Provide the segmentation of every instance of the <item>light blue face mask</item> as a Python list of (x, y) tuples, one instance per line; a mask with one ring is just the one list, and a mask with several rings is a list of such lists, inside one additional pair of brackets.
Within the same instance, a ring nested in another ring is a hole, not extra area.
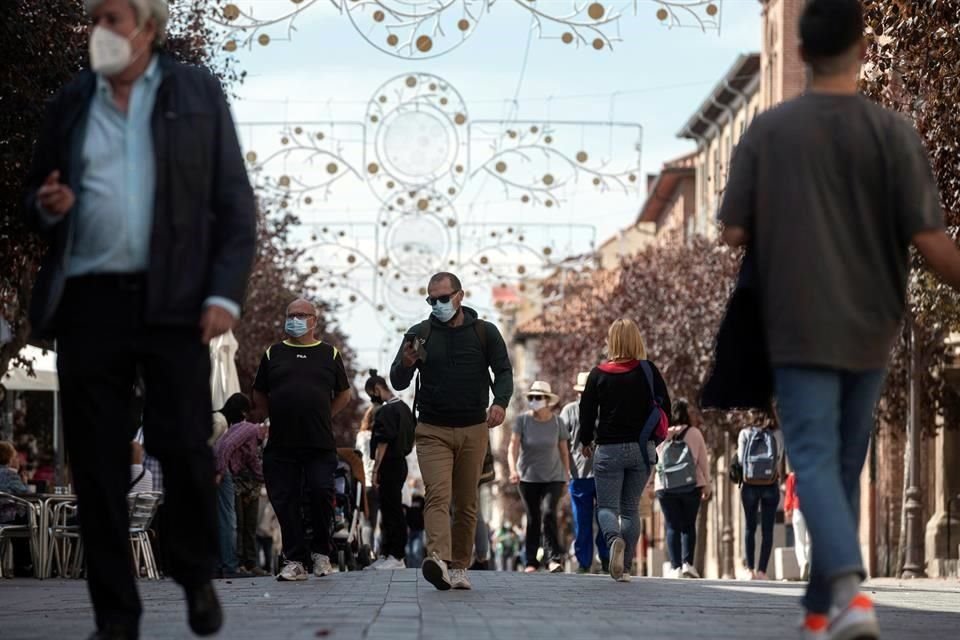
[(307, 322), (306, 319), (300, 318), (286, 318), (284, 329), (286, 334), (294, 338), (299, 338), (306, 334), (308, 330)]
[(432, 308), (432, 315), (438, 319), (441, 322), (445, 323), (450, 321), (456, 314), (456, 309), (452, 299), (451, 301), (444, 303), (438, 301)]

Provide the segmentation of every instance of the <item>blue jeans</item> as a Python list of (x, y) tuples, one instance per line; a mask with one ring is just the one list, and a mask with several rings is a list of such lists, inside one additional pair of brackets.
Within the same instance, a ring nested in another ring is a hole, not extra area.
[[(626, 545), (624, 557), (625, 571), (632, 566), (640, 533), (639, 501), (650, 476), (651, 469), (643, 460), (638, 442), (598, 445), (595, 455), (594, 471), (597, 494), (598, 519), (604, 539), (608, 546), (618, 537), (623, 539)], [(646, 446), (652, 465), (656, 460), (656, 449), (651, 441)]]
[[(596, 485), (594, 478), (571, 479), (569, 486), (573, 519), (575, 542), (575, 554), (580, 568), (588, 570), (592, 567), (594, 555), (594, 534), (595, 506), (597, 494)], [(598, 525), (598, 531), (596, 535), (596, 544), (599, 556), (604, 563), (609, 559), (609, 550)]]
[(860, 474), (865, 460), (874, 423), (873, 416), (885, 376), (885, 371), (848, 372), (834, 369), (781, 367), (774, 371), (778, 410), (784, 434), (786, 450), (796, 474), (798, 494), (806, 517), (812, 545), (811, 576), (804, 602), (805, 609), (814, 613), (828, 614), (831, 602), (831, 584), (836, 579), (853, 573), (865, 577), (858, 538), (859, 494)]
[(672, 567), (677, 570), (685, 563), (693, 565), (694, 561), (697, 536), (696, 524), (703, 491), (702, 487), (696, 487), (688, 491), (673, 493), (668, 493), (662, 490), (656, 493), (664, 516), (667, 548)]
[[(779, 487), (777, 483), (769, 485), (755, 485), (743, 484), (741, 491), (741, 497), (745, 518), (745, 564), (748, 569), (760, 571), (766, 573), (773, 546), (773, 537), (777, 511), (780, 500), (780, 492)], [(761, 543), (759, 561), (757, 561), (755, 540), (758, 521), (758, 510), (761, 530)]]
[(225, 472), (218, 488), (218, 511), (219, 531), (220, 571), (227, 573), (236, 573), (238, 568), (238, 561), (236, 551), (236, 535), (237, 521), (235, 504), (234, 485), (232, 476), (229, 472)]

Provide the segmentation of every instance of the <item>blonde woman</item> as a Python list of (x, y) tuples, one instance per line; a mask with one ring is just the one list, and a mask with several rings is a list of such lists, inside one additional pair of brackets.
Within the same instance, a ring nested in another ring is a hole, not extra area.
[(656, 460), (655, 442), (649, 438), (640, 443), (644, 427), (657, 404), (669, 415), (671, 411), (668, 390), (658, 370), (647, 358), (646, 349), (636, 324), (628, 319), (619, 319), (612, 324), (608, 332), (607, 347), (608, 361), (591, 370), (580, 400), (580, 429), (579, 440), (584, 456), (594, 458), (594, 471), (597, 493), (598, 519), (603, 536), (610, 549), (609, 574), (617, 581), (628, 582), (640, 531), (639, 502)]
[(379, 512), (379, 495), (373, 480), (375, 461), (371, 453), (370, 445), (373, 433), (372, 429), (375, 411), (375, 406), (370, 406), (365, 412), (361, 420), (355, 443), (355, 450), (360, 452), (364, 468), (365, 484), (364, 488), (367, 505), (367, 515), (361, 514), (361, 532), (362, 544), (369, 545), (371, 552), (376, 554), (378, 550), (375, 537)]

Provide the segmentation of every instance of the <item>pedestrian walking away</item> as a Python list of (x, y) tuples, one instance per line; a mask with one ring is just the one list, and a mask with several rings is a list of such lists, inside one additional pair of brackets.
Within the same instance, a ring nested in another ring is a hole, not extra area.
[(798, 565), (801, 570), (801, 578), (808, 581), (810, 572), (811, 543), (806, 521), (801, 511), (799, 498), (796, 491), (796, 473), (790, 472), (787, 477), (785, 484), (784, 505), (785, 520), (791, 523), (793, 528), (795, 553)]
[(541, 565), (536, 557), (543, 541), (543, 566), (551, 573), (563, 572), (564, 553), (559, 541), (558, 518), (558, 505), (570, 476), (569, 431), (553, 410), (560, 397), (553, 393), (549, 382), (535, 381), (526, 396), (530, 411), (520, 414), (515, 420), (508, 449), (508, 459), (511, 483), (517, 484), (527, 517), (525, 544), (527, 573), (537, 572)]
[(569, 485), (575, 539), (574, 549), (580, 573), (589, 573), (592, 569), (594, 561), (594, 544), (601, 563), (602, 572), (606, 573), (609, 569), (609, 551), (596, 519), (596, 486), (593, 471), (593, 460), (583, 455), (582, 446), (578, 444), (580, 431), (579, 401), (590, 372), (580, 372), (573, 388), (577, 393), (577, 400), (569, 403), (561, 409), (560, 418), (570, 435), (570, 465), (571, 479)]
[[(255, 415), (260, 419), (269, 414), (270, 434), (263, 456), (263, 472), (268, 496), (278, 519), (282, 537), (284, 564), (278, 576), (279, 581), (307, 580), (310, 565), (315, 576), (322, 577), (332, 573), (331, 557), (335, 502), (335, 474), (338, 462), (331, 420), (351, 401), (352, 393), (339, 349), (316, 338), (318, 311), (314, 304), (304, 299), (297, 299), (287, 307), (284, 330), (288, 338), (268, 348), (262, 357), (253, 386)], [(312, 538), (307, 542), (302, 510), (305, 489), (308, 495), (312, 526)]]
[(666, 528), (666, 545), (672, 569), (671, 577), (699, 578), (700, 574), (695, 567), (695, 554), (697, 539), (697, 518), (701, 503), (709, 500), (712, 494), (708, 451), (701, 429), (702, 422), (699, 412), (683, 398), (673, 403), (673, 418), (667, 440), (660, 444), (657, 451), (658, 460), (655, 478), (655, 492), (661, 507)]
[(47, 248), (33, 291), (29, 318), (35, 339), (55, 339), (65, 442), (78, 499), (87, 577), (97, 629), (94, 638), (136, 638), (142, 609), (135, 585), (129, 540), (127, 495), (133, 432), (129, 416), (135, 381), (141, 372), (145, 390), (143, 424), (146, 449), (163, 467), (166, 570), (185, 590), (191, 628), (198, 634), (214, 634), (222, 624), (222, 613), (211, 580), (218, 552), (214, 463), (211, 448), (210, 340), (230, 330), (238, 318), (254, 256), (256, 224), (254, 200), (230, 111), (219, 81), (201, 67), (179, 63), (163, 50), (169, 11), (167, 0), (84, 0), (90, 18), (89, 67), (81, 72), (49, 102), (27, 180), (26, 214), (29, 225), (40, 232)]
[[(221, 566), (226, 578), (230, 575), (264, 575), (257, 558), (256, 533), (259, 509), (259, 501), (263, 480), (261, 445), (267, 434), (267, 428), (263, 425), (247, 421), (247, 415), (250, 410), (250, 401), (243, 393), (236, 393), (229, 398), (219, 413), (224, 416), (229, 424), (228, 430), (215, 442), (214, 447), (217, 474), (221, 481), (221, 513), (227, 511), (233, 514), (232, 538), (233, 562), (228, 565), (223, 558), (225, 545), (230, 543), (225, 534), (230, 533), (221, 519)], [(230, 477), (231, 490), (224, 491), (224, 478)]]
[[(237, 393), (228, 398), (223, 408), (214, 413), (214, 431), (216, 438), (213, 443), (216, 475), (218, 487), (218, 509), (220, 561), (218, 572), (220, 578), (238, 577), (237, 536), (237, 514), (235, 494), (235, 476), (232, 469), (224, 463), (225, 449), (222, 444), (228, 430), (244, 422), (250, 407), (249, 399), (243, 393)], [(218, 428), (217, 423), (224, 425)]]
[(454, 274), (443, 272), (435, 275), (429, 280), (427, 303), (432, 307), (431, 318), (413, 327), (406, 335), (391, 368), (391, 383), (396, 390), (407, 389), (418, 371), (415, 407), (417, 412), (416, 449), (425, 488), (425, 517), (427, 552), (422, 568), (425, 579), (440, 590), (472, 588), (466, 573), (472, 561), (478, 509), (478, 487), (489, 442), (488, 430), (503, 423), (513, 390), (513, 375), (506, 346), (497, 326), (478, 318), (477, 312), (462, 305), (465, 294), (460, 281)]
[(861, 555), (858, 527), (860, 477), (874, 424), (873, 418), (893, 344), (902, 330), (912, 243), (929, 267), (953, 287), (960, 287), (960, 253), (946, 232), (937, 187), (922, 140), (909, 122), (858, 94), (858, 81), (866, 50), (863, 10), (860, 0), (810, 0), (800, 19), (801, 56), (811, 70), (807, 93), (755, 117), (737, 146), (719, 215), (726, 244), (750, 247), (756, 258), (759, 296), (777, 402), (777, 410), (812, 542), (811, 577), (803, 603), (806, 615), (802, 633), (806, 638), (877, 638), (879, 630), (871, 598), (858, 589), (866, 573)]
[[(784, 446), (783, 436), (775, 421), (768, 416), (761, 416), (761, 425), (742, 428), (738, 436), (738, 460), (743, 470), (741, 501), (745, 518), (744, 545), (744, 566), (752, 580), (768, 580), (767, 570), (773, 547), (773, 538), (777, 512), (780, 504), (780, 471), (783, 462)], [(761, 532), (761, 544), (758, 558), (756, 554), (756, 530), (759, 523)]]
[(394, 394), (383, 377), (372, 369), (365, 385), (365, 390), (376, 409), (373, 419), (370, 453), (374, 459), (373, 484), (379, 492), (382, 536), (381, 557), (369, 567), (376, 570), (387, 570), (404, 569), (408, 538), (406, 520), (403, 508), (402, 493), (408, 474), (406, 456), (410, 454), (414, 445), (416, 421), (408, 405)]
[(363, 461), (364, 473), (364, 495), (366, 508), (361, 514), (361, 530), (363, 553), (369, 551), (371, 555), (379, 553), (378, 530), (379, 506), (379, 498), (377, 489), (373, 483), (375, 461), (371, 454), (370, 444), (372, 436), (373, 420), (376, 407), (372, 405), (364, 412), (355, 441), (355, 450), (360, 452)]
[(589, 375), (580, 402), (580, 444), (584, 456), (594, 459), (594, 473), (597, 490), (598, 518), (604, 538), (610, 549), (609, 575), (617, 581), (629, 582), (640, 533), (639, 502), (656, 460), (656, 444), (666, 436), (666, 416), (672, 410), (667, 387), (655, 365), (647, 359), (647, 352), (638, 328), (632, 320), (621, 318), (612, 323), (609, 329), (606, 347), (608, 361), (592, 370)]

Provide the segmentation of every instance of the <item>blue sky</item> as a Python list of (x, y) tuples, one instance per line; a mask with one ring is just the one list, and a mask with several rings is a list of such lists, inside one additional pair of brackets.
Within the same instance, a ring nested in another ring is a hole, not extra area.
[[(281, 124), (255, 126), (251, 123), (294, 123), (321, 120), (362, 122), (367, 102), (387, 79), (413, 72), (436, 74), (458, 89), (473, 119), (559, 120), (605, 122), (612, 120), (642, 124), (641, 176), (656, 171), (664, 161), (693, 150), (692, 142), (676, 139), (676, 133), (741, 53), (759, 50), (761, 4), (755, 0), (723, 0), (721, 32), (663, 28), (654, 15), (658, 6), (648, 0), (639, 0), (637, 17), (628, 11), (620, 20), (621, 41), (602, 51), (533, 38), (523, 67), (531, 22), (530, 13), (510, 0), (498, 0), (463, 44), (441, 57), (416, 61), (396, 59), (369, 45), (332, 3), (318, 2), (300, 16), (291, 41), (278, 40), (283, 28), (268, 31), (275, 39), (265, 48), (255, 43), (250, 51), (242, 48), (236, 55), (248, 75), (233, 106), (244, 146), (261, 154), (280, 137)], [(582, 237), (595, 233), (598, 243), (633, 220), (645, 193), (599, 196), (592, 190), (569, 190), (560, 206), (552, 209), (523, 207), (503, 200), (503, 191), (493, 184), (482, 183), (455, 202), (460, 220), (474, 223), (512, 221), (589, 225), (570, 232), (571, 242), (545, 237), (542, 242), (554, 247), (558, 254), (580, 248)], [(343, 228), (356, 235), (357, 251), (370, 251), (369, 232), (380, 205), (363, 184), (341, 181), (327, 199), (299, 212), (307, 222), (332, 226), (353, 222), (356, 226)], [(371, 309), (363, 304), (345, 310), (339, 318), (361, 356), (361, 366), (384, 366), (381, 350), (397, 338), (371, 318)], [(292, 6), (289, 0), (249, 0), (238, 3), (259, 17), (272, 17)], [(605, 146), (608, 130), (590, 128), (585, 135), (602, 136), (604, 140), (585, 140), (583, 145)], [(540, 0), (539, 4), (571, 5), (570, 0)], [(603, 4), (621, 6), (632, 4), (623, 0)], [(301, 238), (307, 240), (310, 232), (305, 228)]]

